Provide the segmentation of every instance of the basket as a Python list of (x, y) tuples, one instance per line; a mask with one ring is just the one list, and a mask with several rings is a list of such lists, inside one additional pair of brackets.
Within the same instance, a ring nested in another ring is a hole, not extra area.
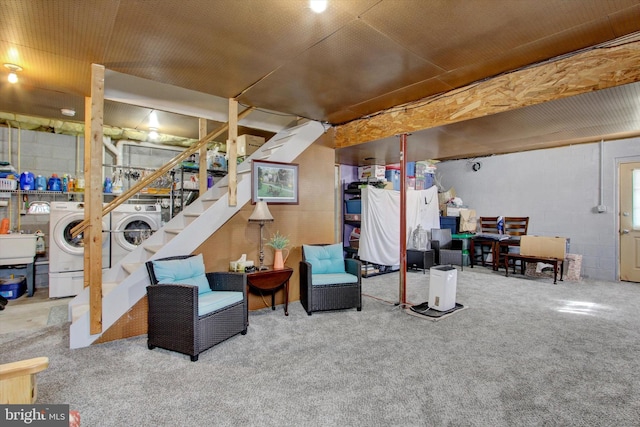
[(0, 190), (16, 190), (17, 188), (17, 180), (14, 179), (0, 178)]

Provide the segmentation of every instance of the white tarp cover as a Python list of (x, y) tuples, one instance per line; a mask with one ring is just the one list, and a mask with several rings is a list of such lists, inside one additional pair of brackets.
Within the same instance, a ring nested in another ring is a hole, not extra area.
[[(400, 191), (378, 189), (370, 186), (361, 190), (362, 205), (361, 212), (361, 232), (358, 255), (361, 260), (376, 264), (396, 266), (400, 264)], [(411, 239), (411, 232), (420, 224), (422, 228), (429, 231), (433, 228), (440, 228), (437, 186), (424, 190), (407, 190), (406, 206), (407, 224), (407, 240)]]

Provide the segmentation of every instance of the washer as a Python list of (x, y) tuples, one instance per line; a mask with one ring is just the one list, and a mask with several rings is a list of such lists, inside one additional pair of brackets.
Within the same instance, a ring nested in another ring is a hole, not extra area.
[(111, 265), (114, 265), (132, 251), (154, 232), (158, 230), (162, 225), (162, 214), (160, 204), (124, 204), (115, 208), (111, 213), (112, 217), (111, 250), (112, 250)]
[[(84, 248), (82, 238), (83, 232), (75, 238), (71, 236), (71, 230), (84, 219), (84, 204), (77, 202), (52, 202), (50, 208), (50, 217), (49, 236), (50, 240), (49, 261), (49, 298), (56, 298), (76, 295), (81, 292), (84, 286)], [(110, 214), (103, 218), (102, 249), (102, 269), (110, 268), (110, 241), (109, 232), (111, 225)]]

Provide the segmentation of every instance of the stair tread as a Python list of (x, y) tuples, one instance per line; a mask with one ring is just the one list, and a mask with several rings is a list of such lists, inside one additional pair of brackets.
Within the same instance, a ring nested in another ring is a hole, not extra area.
[(164, 245), (160, 244), (162, 245), (143, 245), (144, 249), (150, 252), (155, 253), (159, 251), (160, 249), (164, 247)]
[(142, 263), (125, 263), (127, 264), (122, 264), (122, 268), (129, 273), (133, 273), (136, 270), (141, 266), (144, 264)]
[(184, 229), (165, 229), (164, 231), (167, 233), (174, 234), (179, 234)]
[(107, 295), (109, 293), (116, 287), (120, 284), (117, 282), (104, 282), (102, 285), (102, 291), (103, 297)]
[(78, 319), (83, 315), (89, 311), (89, 304), (81, 304), (79, 305), (75, 305), (71, 307), (71, 312), (72, 322), (74, 322)]

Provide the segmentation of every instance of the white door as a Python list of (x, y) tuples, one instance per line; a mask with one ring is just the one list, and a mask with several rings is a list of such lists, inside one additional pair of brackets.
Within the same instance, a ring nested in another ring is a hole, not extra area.
[(621, 163), (619, 171), (620, 177), (619, 197), (620, 203), (619, 217), (620, 231), (620, 280), (635, 282), (640, 282), (640, 162), (633, 163)]

